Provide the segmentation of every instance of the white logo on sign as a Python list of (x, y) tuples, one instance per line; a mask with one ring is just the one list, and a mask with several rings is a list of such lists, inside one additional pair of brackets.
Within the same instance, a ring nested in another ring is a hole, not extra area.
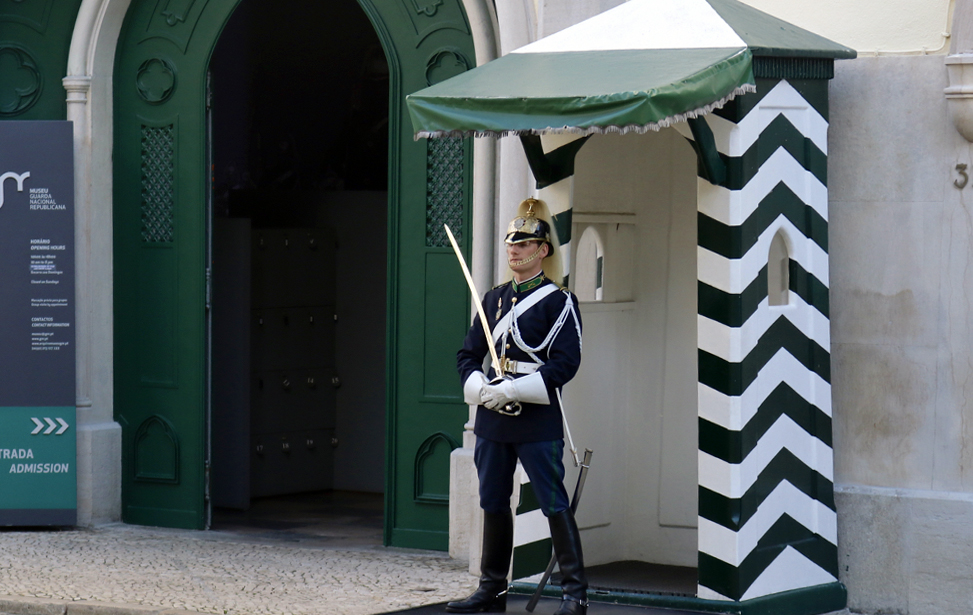
[(31, 176), (29, 171), (19, 175), (13, 172), (7, 172), (0, 176), (0, 207), (2, 207), (4, 203), (4, 184), (7, 179), (14, 179), (16, 182), (18, 192), (23, 192), (23, 181)]

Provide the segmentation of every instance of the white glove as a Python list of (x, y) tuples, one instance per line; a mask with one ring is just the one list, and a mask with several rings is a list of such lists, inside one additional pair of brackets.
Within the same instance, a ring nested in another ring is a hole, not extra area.
[(480, 405), (483, 401), (482, 396), (484, 387), (488, 385), (488, 381), (485, 375), (479, 371), (473, 371), (464, 384), (463, 390), (465, 403), (472, 405)]
[(544, 405), (550, 405), (550, 399), (543, 377), (539, 371), (518, 379), (504, 380), (496, 384), (487, 384), (483, 386), (482, 395), (483, 403), (487, 408), (492, 409), (516, 402), (525, 402)]
[(501, 407), (518, 400), (517, 390), (514, 380), (503, 380), (495, 384), (488, 384), (483, 387), (482, 399), (485, 406), (490, 409), (494, 409)]

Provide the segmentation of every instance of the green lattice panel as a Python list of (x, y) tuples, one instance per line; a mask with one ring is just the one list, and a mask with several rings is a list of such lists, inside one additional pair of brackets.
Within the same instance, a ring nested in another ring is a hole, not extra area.
[(462, 243), (462, 235), (464, 200), (464, 142), (462, 138), (447, 138), (428, 139), (427, 158), (427, 206), (426, 243), (427, 247), (450, 247), (443, 225), (447, 223), (459, 242)]
[(142, 196), (142, 233), (143, 243), (169, 243), (173, 241), (174, 163), (174, 145), (173, 124), (160, 127), (142, 126), (141, 180)]

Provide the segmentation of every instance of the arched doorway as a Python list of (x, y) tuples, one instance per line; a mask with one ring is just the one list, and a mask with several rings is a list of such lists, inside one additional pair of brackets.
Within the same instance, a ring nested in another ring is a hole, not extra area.
[[(389, 67), (374, 28), (355, 0), (308, 5), (300, 0), (241, 0), (220, 36), (210, 64), (209, 130), (213, 185), (212, 229), (211, 444), (212, 528), (251, 531), (285, 527), (290, 534), (334, 536), (335, 522), (346, 523), (350, 514), (372, 542), (380, 537), (385, 451), (385, 345)], [(320, 67), (314, 79), (307, 79), (308, 67)]]
[[(213, 210), (254, 208), (210, 191), (206, 78), (214, 48), (237, 5), (237, 0), (197, 0), (178, 3), (132, 2), (119, 41), (115, 69), (114, 227), (115, 277), (115, 413), (123, 429), (123, 517), (127, 522), (198, 528), (206, 525), (210, 468), (207, 403), (210, 393), (208, 338), (213, 267), (206, 250)], [(449, 248), (437, 229), (446, 221), (468, 238), (472, 166), (468, 142), (414, 143), (402, 101), (406, 94), (473, 66), (469, 25), (459, 1), (359, 0), (381, 44), (388, 67), (387, 192), (384, 225), (359, 224), (360, 234), (348, 239), (353, 249), (367, 249), (372, 241), (386, 244), (385, 318), (367, 325), (384, 333), (384, 368), (377, 370), (386, 388), (382, 429), (362, 440), (385, 440), (385, 543), (399, 546), (447, 548), (448, 447), (426, 445), (441, 432), (446, 443), (458, 441), (466, 415), (452, 363), (454, 347), (468, 326), (468, 300)], [(288, 83), (253, 82), (252, 93), (233, 92), (243, 86), (228, 73), (228, 97), (262, 96), (271, 101), (265, 109), (312, 82), (328, 82), (328, 67), (309, 62), (303, 52), (292, 50), (275, 57), (268, 47), (244, 44), (244, 49), (261, 61), (299, 66)], [(353, 178), (367, 161), (335, 174), (327, 172), (327, 156), (312, 162), (314, 182), (295, 177), (294, 145), (276, 138), (270, 148), (244, 149), (278, 157), (278, 165), (260, 165), (280, 182), (262, 186), (270, 191), (325, 188), (329, 177), (344, 174), (346, 181), (374, 189), (375, 170)], [(371, 127), (355, 125), (355, 119), (326, 116), (337, 113), (323, 102), (315, 112), (277, 103), (275, 114), (303, 117), (306, 132), (322, 144), (336, 144), (344, 157), (361, 154), (359, 146)], [(258, 226), (301, 228), (308, 220), (279, 219), (280, 207), (260, 210)], [(142, 423), (162, 419), (170, 426), (166, 439), (133, 439)], [(372, 50), (353, 57), (333, 57), (327, 64), (350, 64), (362, 70), (377, 66)], [(341, 21), (340, 12), (329, 7), (316, 17), (303, 8), (289, 19)], [(214, 113), (220, 110), (220, 76), (214, 72)], [(324, 94), (347, 103), (350, 94), (336, 87)], [(287, 6), (275, 2), (271, 13), (283, 19)], [(217, 186), (221, 176), (232, 184), (227, 168), (217, 168)], [(323, 374), (302, 374), (302, 384), (319, 377)], [(224, 141), (226, 156), (234, 157), (234, 146)], [(177, 459), (163, 468), (160, 459)]]

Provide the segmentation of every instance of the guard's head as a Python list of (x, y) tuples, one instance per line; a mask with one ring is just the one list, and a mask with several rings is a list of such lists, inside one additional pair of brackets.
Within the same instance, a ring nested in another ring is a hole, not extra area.
[(519, 215), (509, 222), (504, 244), (510, 245), (533, 241), (545, 243), (549, 246), (549, 255), (554, 253), (554, 247), (551, 241), (551, 226), (549, 222), (538, 216), (539, 212), (534, 209), (541, 209), (542, 202), (531, 198), (521, 202)]
[(546, 276), (550, 279), (560, 284), (563, 276), (559, 254), (559, 240), (552, 224), (553, 219), (544, 201), (532, 198), (528, 198), (520, 203), (516, 217), (509, 223), (504, 241), (506, 245), (510, 245), (528, 242), (539, 242), (548, 246), (547, 252), (543, 260), (543, 269)]

